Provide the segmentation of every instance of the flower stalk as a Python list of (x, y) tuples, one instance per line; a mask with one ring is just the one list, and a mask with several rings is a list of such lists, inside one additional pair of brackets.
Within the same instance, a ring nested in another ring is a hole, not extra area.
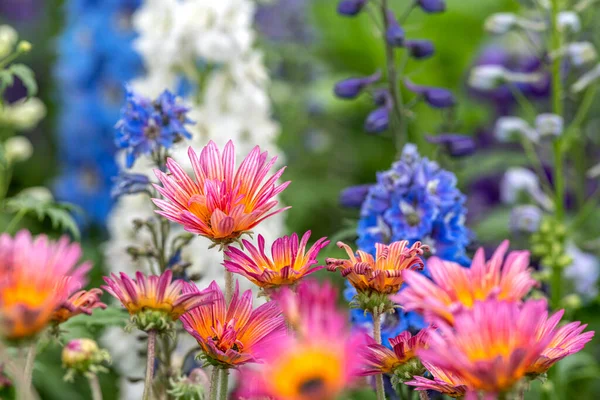
[(101, 389), (98, 378), (96, 374), (88, 374), (87, 376), (93, 400), (102, 400), (103, 398)]
[[(372, 314), (373, 316), (373, 336), (377, 344), (381, 344), (382, 340), (381, 335), (381, 313), (377, 310), (373, 310)], [(383, 374), (376, 374), (375, 377), (376, 390), (377, 400), (385, 400), (385, 395), (383, 379)]]
[(148, 331), (147, 348), (147, 357), (146, 372), (144, 388), (143, 396), (143, 400), (150, 400), (152, 393), (152, 383), (154, 372), (155, 351), (156, 339), (157, 331), (153, 330)]
[(218, 395), (219, 375), (219, 370), (215, 365), (212, 369), (210, 380), (209, 400), (217, 400)]
[(33, 342), (27, 351), (27, 355), (23, 373), (23, 382), (25, 387), (23, 389), (27, 392), (31, 391), (32, 383), (33, 371), (37, 350), (37, 342)]
[(228, 388), (229, 369), (225, 368), (224, 368), (220, 370), (220, 389), (219, 400), (227, 400)]

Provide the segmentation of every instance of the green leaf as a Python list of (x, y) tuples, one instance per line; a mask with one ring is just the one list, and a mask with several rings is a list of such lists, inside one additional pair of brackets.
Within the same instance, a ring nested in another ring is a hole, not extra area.
[(28, 96), (29, 97), (36, 95), (38, 88), (34, 73), (29, 67), (23, 64), (14, 64), (10, 66), (9, 70), (23, 82), (23, 84), (27, 90)]
[(111, 326), (125, 326), (129, 319), (127, 313), (122, 307), (110, 306), (103, 310), (97, 309), (94, 311), (92, 316), (82, 314), (72, 318), (62, 325), (63, 328), (68, 331), (75, 327), (84, 327), (88, 329), (96, 329)]
[(12, 85), (14, 81), (13, 76), (11, 72), (7, 70), (0, 70), (0, 93), (4, 92), (4, 90)]

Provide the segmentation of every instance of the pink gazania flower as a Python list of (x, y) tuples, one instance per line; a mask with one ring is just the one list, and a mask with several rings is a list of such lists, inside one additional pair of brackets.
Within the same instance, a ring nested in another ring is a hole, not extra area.
[(427, 265), (432, 281), (422, 275), (409, 270), (405, 271), (403, 275), (408, 287), (390, 298), (409, 311), (416, 310), (430, 320), (440, 318), (449, 323), (453, 323), (453, 313), (463, 308), (471, 308), (476, 301), (481, 301), (492, 298), (500, 300), (513, 301), (519, 302), (537, 283), (530, 275), (529, 266), (529, 251), (518, 251), (510, 252), (504, 262), (504, 257), (509, 245), (509, 241), (504, 241), (498, 248), (490, 260), (486, 263), (484, 249), (479, 249), (476, 253), (470, 268), (465, 268), (456, 263), (444, 261), (436, 257), (429, 258)]
[(538, 319), (546, 309), (546, 301), (528, 301), (521, 305), (515, 302), (492, 300), (476, 302), (471, 309), (466, 309), (456, 314), (454, 318), (455, 322), (453, 327), (444, 322), (440, 322), (438, 331), (431, 331), (429, 339), (429, 348), (417, 351), (418, 355), (424, 363), (428, 363), (454, 375), (470, 389), (479, 392), (484, 392), (492, 395), (511, 390), (514, 384), (526, 375), (529, 369), (549, 343), (550, 338), (539, 338), (537, 332)]
[(366, 252), (358, 250), (355, 256), (351, 248), (342, 242), (337, 243), (338, 247), (342, 248), (347, 252), (349, 259), (338, 259), (328, 258), (326, 262), (328, 271), (341, 270), (342, 276), (347, 278), (352, 285), (360, 292), (374, 292), (384, 294), (397, 293), (403, 283), (402, 272), (408, 270), (418, 270), (423, 268), (424, 264), (420, 256), (428, 250), (428, 246), (423, 245), (419, 242), (415, 242), (412, 246), (408, 246), (409, 241), (403, 240), (386, 245), (380, 243), (376, 243), (376, 258)]
[[(135, 317), (135, 321), (140, 329), (159, 329), (167, 328), (168, 320), (175, 321), (186, 312), (214, 301), (215, 294), (212, 289), (191, 291), (184, 289), (188, 286), (194, 286), (182, 280), (172, 280), (172, 271), (168, 269), (160, 275), (146, 276), (140, 272), (136, 272), (136, 280), (132, 279), (124, 273), (120, 273), (120, 277), (113, 273), (110, 277), (104, 277), (106, 285), (101, 287), (120, 301), (132, 317)], [(166, 318), (161, 327), (160, 320), (162, 316)]]
[(393, 373), (399, 367), (406, 364), (411, 360), (416, 358), (416, 354), (417, 350), (427, 348), (427, 339), (431, 328), (425, 328), (420, 331), (414, 336), (408, 331), (403, 332), (396, 337), (389, 340), (392, 350), (382, 344), (378, 344), (369, 336), (367, 346), (361, 349), (361, 354), (364, 364), (364, 370), (360, 373), (364, 376), (382, 374), (382, 373), (389, 374)]
[[(268, 302), (252, 310), (252, 293), (250, 289), (240, 296), (238, 282), (230, 304), (226, 307), (225, 296), (214, 280), (208, 288), (216, 294), (216, 299), (212, 304), (189, 311), (181, 317), (185, 330), (196, 339), (207, 359), (212, 364), (227, 368), (236, 368), (244, 364), (261, 361), (261, 352), (286, 335), (285, 322), (280, 309), (275, 302)], [(185, 293), (193, 294), (199, 290), (191, 284), (184, 289)]]
[(225, 254), (229, 259), (225, 259), (224, 266), (228, 271), (242, 275), (261, 288), (269, 289), (281, 286), (292, 285), (304, 277), (325, 267), (323, 266), (312, 267), (317, 261), (317, 256), (320, 250), (330, 243), (325, 237), (320, 239), (307, 251), (306, 248), (311, 232), (307, 231), (300, 241), (297, 234), (276, 239), (271, 248), (271, 259), (265, 253), (265, 241), (262, 235), (258, 235), (258, 249), (246, 240), (242, 241), (245, 251), (230, 246)]
[(297, 295), (288, 288), (283, 288), (279, 294), (284, 313), (292, 317), (292, 321), (298, 321), (303, 330), (294, 332), (265, 349), (263, 363), (253, 368), (242, 369), (239, 392), (240, 398), (267, 398), (277, 400), (326, 400), (336, 398), (355, 383), (360, 375), (361, 361), (358, 350), (365, 342), (366, 335), (361, 332), (350, 332), (347, 315), (336, 307), (336, 296), (329, 284), (321, 285), (315, 281), (303, 281), (298, 286)]
[(87, 262), (77, 266), (82, 253), (79, 243), (70, 243), (68, 238), (64, 237), (54, 243), (45, 234), (34, 238), (28, 230), (22, 230), (16, 234), (14, 238), (7, 234), (0, 235), (0, 315), (2, 322), (0, 332), (5, 338), (17, 340), (33, 336), (46, 327), (50, 322), (53, 314), (58, 307), (66, 301), (70, 294), (84, 286), (86, 282), (86, 274), (91, 268), (91, 264)]
[(242, 162), (238, 169), (235, 168), (235, 151), (233, 143), (229, 141), (221, 154), (215, 143), (210, 141), (198, 156), (190, 146), (188, 153), (195, 175), (195, 180), (189, 177), (175, 160), (167, 159), (168, 174), (156, 169), (155, 173), (163, 186), (155, 185), (156, 190), (166, 199), (152, 199), (161, 210), (157, 213), (183, 226), (185, 230), (207, 237), (216, 243), (227, 244), (237, 239), (243, 234), (248, 232), (266, 218), (283, 211), (289, 207), (270, 212), (279, 202), (274, 198), (291, 183), (275, 184), (286, 168), (281, 169), (267, 179), (268, 174), (277, 157), (267, 160), (267, 152), (261, 152), (257, 145)]
[(537, 333), (539, 341), (548, 338), (551, 339), (537, 360), (528, 368), (528, 373), (533, 374), (540, 374), (544, 373), (557, 362), (568, 356), (581, 351), (585, 345), (594, 337), (595, 331), (583, 332), (587, 326), (578, 321), (569, 323), (563, 326), (556, 328), (564, 313), (564, 310), (560, 310), (548, 318), (547, 311), (538, 316), (538, 326)]
[(83, 290), (77, 292), (60, 305), (58, 309), (53, 313), (52, 320), (57, 323), (62, 323), (77, 315), (84, 314), (91, 315), (93, 310), (97, 308), (104, 309), (108, 306), (100, 301), (100, 297), (103, 292), (99, 289), (95, 288), (88, 291)]
[(407, 385), (414, 386), (416, 391), (422, 391), (433, 390), (445, 395), (455, 398), (462, 398), (467, 393), (468, 389), (464, 381), (452, 373), (427, 362), (423, 361), (424, 367), (430, 372), (434, 379), (429, 379), (422, 376), (414, 376), (412, 380), (404, 383)]

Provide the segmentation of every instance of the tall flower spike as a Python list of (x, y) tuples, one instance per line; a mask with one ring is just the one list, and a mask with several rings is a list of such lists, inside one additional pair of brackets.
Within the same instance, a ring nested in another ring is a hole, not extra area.
[(170, 329), (173, 322), (186, 312), (198, 307), (212, 303), (216, 297), (213, 289), (190, 291), (185, 289), (186, 285), (193, 286), (182, 280), (172, 280), (172, 272), (169, 268), (159, 276), (153, 275), (147, 277), (140, 272), (136, 272), (136, 280), (132, 279), (123, 272), (118, 276), (112, 273), (110, 277), (104, 277), (106, 285), (102, 288), (120, 301), (130, 314), (132, 321), (140, 329), (146, 331), (152, 330), (163, 331)]
[(154, 171), (163, 186), (155, 185), (156, 189), (165, 199), (152, 199), (161, 210), (156, 212), (168, 219), (183, 225), (185, 230), (207, 237), (217, 244), (225, 245), (239, 239), (241, 235), (248, 232), (266, 218), (290, 208), (288, 207), (271, 212), (269, 211), (279, 203), (274, 198), (291, 183), (276, 184), (277, 179), (281, 176), (285, 168), (281, 169), (264, 181), (277, 158), (267, 159), (267, 152), (261, 152), (257, 145), (235, 170), (235, 151), (233, 142), (228, 141), (222, 154), (214, 142), (210, 141), (202, 150), (199, 157), (190, 146), (188, 153), (195, 175), (194, 182), (174, 160), (168, 158), (167, 165), (170, 175), (158, 170)]
[(428, 270), (433, 280), (411, 271), (405, 271), (403, 275), (408, 287), (391, 298), (409, 311), (415, 310), (424, 314), (426, 318), (432, 320), (440, 318), (451, 324), (454, 320), (453, 313), (463, 308), (471, 308), (476, 301), (481, 301), (491, 298), (509, 301), (520, 301), (537, 283), (531, 276), (529, 270), (529, 251), (516, 251), (509, 253), (505, 261), (504, 256), (509, 246), (509, 242), (505, 241), (498, 248), (490, 260), (486, 263), (484, 249), (479, 249), (476, 253), (470, 268), (465, 268), (455, 263), (446, 261), (433, 257), (428, 260)]
[(14, 238), (7, 234), (0, 235), (0, 275), (2, 279), (0, 283), (0, 318), (2, 322), (1, 335), (8, 339), (16, 340), (33, 336), (49, 324), (55, 310), (76, 290), (81, 288), (85, 283), (85, 275), (91, 267), (90, 263), (77, 264), (81, 256), (81, 249), (78, 243), (70, 243), (66, 236), (56, 242), (50, 241), (47, 236), (41, 235), (34, 239), (29, 231), (23, 230), (16, 234)]
[[(216, 301), (209, 305), (197, 308), (184, 314), (181, 318), (185, 330), (196, 339), (209, 363), (226, 368), (236, 368), (244, 364), (252, 362), (258, 362), (261, 358), (262, 351), (281, 339), (286, 333), (285, 323), (280, 310), (275, 302), (267, 302), (252, 311), (252, 293), (249, 289), (240, 296), (238, 282), (230, 304), (226, 306), (224, 295), (214, 280), (208, 289), (216, 293)], [(198, 289), (192, 285), (187, 285), (183, 291), (188, 294), (198, 293)]]
[(549, 338), (540, 339), (537, 334), (537, 320), (547, 307), (546, 301), (528, 301), (522, 306), (517, 303), (494, 300), (488, 300), (484, 302), (477, 302), (471, 309), (458, 313), (455, 317), (454, 327), (440, 321), (439, 330), (430, 333), (429, 348), (417, 352), (421, 360), (456, 375), (470, 389), (491, 394), (496, 394), (511, 390), (514, 384), (526, 375), (530, 366), (534, 363), (549, 342)]
[(567, 324), (558, 328), (556, 327), (564, 314), (564, 310), (560, 310), (548, 318), (547, 310), (538, 317), (538, 325), (537, 334), (539, 340), (551, 339), (537, 360), (528, 368), (528, 373), (536, 375), (544, 373), (557, 362), (568, 356), (581, 351), (587, 342), (591, 341), (595, 333), (594, 331), (583, 332), (587, 326), (578, 321)]
[(271, 259), (265, 253), (265, 241), (262, 235), (258, 235), (258, 248), (254, 247), (251, 243), (245, 240), (242, 241), (245, 251), (230, 246), (225, 253), (226, 257), (224, 265), (227, 270), (244, 276), (258, 286), (264, 289), (270, 289), (287, 285), (292, 285), (304, 277), (325, 267), (322, 266), (311, 267), (317, 262), (317, 256), (320, 250), (330, 243), (326, 238), (320, 238), (307, 252), (306, 248), (311, 232), (307, 231), (300, 241), (297, 234), (276, 239), (271, 248)]
[(88, 291), (83, 290), (77, 292), (61, 304), (59, 308), (55, 311), (52, 317), (52, 320), (57, 323), (62, 323), (77, 315), (84, 314), (92, 315), (92, 310), (98, 308), (104, 309), (108, 306), (100, 301), (100, 297), (103, 292), (99, 289), (95, 288)]

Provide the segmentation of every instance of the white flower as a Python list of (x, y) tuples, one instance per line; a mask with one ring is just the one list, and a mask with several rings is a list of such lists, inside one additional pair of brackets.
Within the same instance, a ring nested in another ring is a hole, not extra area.
[(22, 136), (15, 136), (11, 137), (4, 142), (4, 146), (5, 156), (9, 163), (20, 162), (25, 161), (30, 158), (33, 153), (33, 146), (31, 142), (26, 137)]
[(597, 64), (596, 66), (581, 76), (571, 87), (571, 92), (576, 94), (584, 90), (600, 78), (600, 64)]
[(13, 48), (16, 43), (18, 39), (18, 35), (14, 28), (8, 25), (0, 25), (0, 58), (4, 57), (8, 55), (12, 52)]
[(537, 115), (535, 123), (536, 127), (536, 131), (539, 133), (540, 137), (556, 137), (560, 136), (563, 132), (564, 128), (564, 121), (562, 116), (554, 114), (548, 113)]
[(496, 122), (494, 133), (497, 139), (502, 142), (506, 142), (515, 139), (519, 139), (520, 136), (524, 136), (533, 142), (537, 142), (538, 138), (538, 134), (526, 121), (521, 118), (512, 116), (505, 117), (500, 117)]
[(492, 15), (487, 18), (484, 24), (484, 28), (487, 32), (495, 34), (503, 34), (508, 32), (517, 26), (518, 18), (515, 14), (511, 13), (497, 13)]
[(581, 66), (596, 60), (598, 56), (595, 46), (590, 42), (574, 42), (567, 45), (566, 52), (571, 61), (573, 65), (577, 66)]
[(506, 69), (499, 65), (484, 65), (480, 66), (477, 66), (472, 69), (470, 74), (468, 83), (472, 87), (479, 90), (492, 90), (503, 84), (505, 80)]
[(597, 257), (592, 254), (586, 253), (580, 250), (577, 246), (570, 242), (567, 247), (567, 254), (571, 257), (573, 261), (571, 265), (565, 269), (565, 276), (573, 281), (576, 291), (585, 298), (590, 299), (596, 297), (598, 294), (598, 290), (597, 283), (600, 276), (600, 263)]
[(540, 187), (539, 181), (535, 173), (527, 169), (519, 167), (515, 167), (507, 170), (500, 183), (500, 192), (501, 200), (506, 204), (514, 204), (518, 202), (523, 194), (530, 196), (535, 201), (547, 210), (551, 210), (553, 206), (552, 200), (544, 193)]
[(579, 17), (577, 13), (572, 11), (563, 11), (558, 14), (557, 19), (557, 23), (558, 29), (562, 32), (570, 32), (575, 33), (581, 31), (581, 22)]
[(46, 114), (46, 107), (40, 99), (34, 97), (11, 104), (5, 105), (0, 111), (0, 122), (13, 127), (18, 130), (29, 130), (35, 127)]
[(543, 216), (541, 209), (534, 205), (520, 205), (515, 207), (511, 210), (511, 214), (509, 224), (511, 231), (518, 232), (533, 233), (538, 230)]

